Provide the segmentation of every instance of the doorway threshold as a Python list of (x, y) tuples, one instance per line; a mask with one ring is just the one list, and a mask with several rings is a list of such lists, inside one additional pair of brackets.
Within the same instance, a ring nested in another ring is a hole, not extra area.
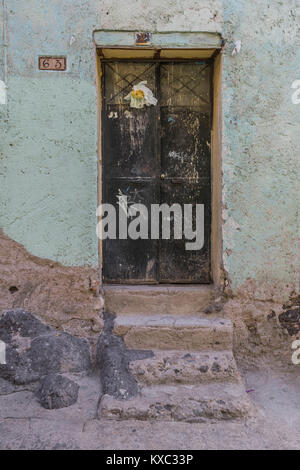
[(118, 315), (135, 314), (141, 314), (150, 315), (154, 314), (181, 315), (188, 315), (200, 313), (214, 300), (217, 294), (213, 284), (184, 284), (142, 285), (109, 285), (103, 285), (105, 303), (105, 307), (107, 311)]

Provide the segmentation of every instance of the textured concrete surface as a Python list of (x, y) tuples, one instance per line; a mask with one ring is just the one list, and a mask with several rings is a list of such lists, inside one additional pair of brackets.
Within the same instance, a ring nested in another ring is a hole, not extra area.
[(199, 315), (189, 316), (154, 315), (150, 316), (138, 315), (125, 315), (117, 316), (114, 325), (114, 333), (123, 337), (128, 348), (133, 349), (153, 349), (170, 350), (179, 349), (187, 351), (192, 350), (215, 349), (215, 350), (230, 349), (232, 346), (232, 324), (229, 318), (214, 318), (197, 314)]
[(195, 316), (125, 315), (115, 316), (105, 313), (105, 325), (99, 337), (97, 348), (97, 361), (101, 375), (103, 395), (99, 404), (99, 417), (121, 420), (131, 419), (146, 420), (168, 420), (192, 422), (201, 422), (206, 419), (231, 419), (248, 415), (251, 409), (244, 385), (232, 354), (232, 322), (228, 319), (202, 315)]
[(142, 385), (181, 384), (189, 384), (218, 382), (228, 380), (235, 382), (239, 380), (239, 375), (233, 355), (231, 351), (194, 351), (190, 352), (182, 351), (157, 351), (153, 351), (153, 356), (142, 360), (135, 360), (130, 363), (130, 371)]
[(98, 413), (100, 418), (123, 420), (133, 419), (142, 420), (175, 421), (180, 421), (192, 423), (205, 422), (214, 422), (220, 420), (227, 420), (240, 418), (244, 418), (252, 414), (252, 407), (242, 383), (229, 383), (231, 382), (190, 385), (180, 385), (176, 384), (159, 386), (151, 386), (143, 388), (140, 395), (129, 399), (120, 401), (108, 395), (102, 395)]
[(107, 311), (118, 315), (129, 314), (143, 314), (147, 315), (158, 314), (158, 315), (167, 314), (191, 315), (203, 311), (214, 297), (214, 291), (211, 285), (197, 285), (192, 286), (185, 285), (129, 286), (124, 286), (106, 285), (103, 289), (105, 304)]
[(256, 408), (255, 416), (244, 420), (226, 421), (215, 423), (199, 423), (195, 424), (168, 422), (166, 432), (166, 422), (116, 421), (95, 419), (99, 395), (99, 378), (93, 377), (74, 378), (80, 385), (79, 398), (77, 403), (68, 408), (57, 410), (46, 410), (40, 407), (31, 391), (21, 391), (5, 390), (0, 382), (0, 449), (107, 449), (112, 450), (127, 449), (131, 450), (154, 449), (177, 450), (192, 449), (300, 449), (299, 375), (297, 371), (293, 374), (279, 374), (271, 370), (248, 373), (246, 378), (250, 397)]

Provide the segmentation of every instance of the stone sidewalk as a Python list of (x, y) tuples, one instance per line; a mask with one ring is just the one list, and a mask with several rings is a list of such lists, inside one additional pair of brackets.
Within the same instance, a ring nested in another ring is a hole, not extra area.
[(167, 422), (168, 431), (166, 434), (166, 422), (124, 421), (97, 420), (97, 411), (100, 394), (99, 376), (69, 376), (80, 385), (79, 399), (75, 405), (57, 410), (46, 410), (39, 405), (30, 387), (16, 387), (2, 380), (0, 382), (0, 449), (111, 449), (115, 450), (130, 449), (168, 450), (223, 449), (300, 449), (300, 409), (299, 400), (300, 378), (298, 373), (288, 374), (267, 371), (248, 373), (245, 378), (249, 395), (257, 410), (255, 416), (248, 420), (224, 421), (193, 424), (174, 422)]

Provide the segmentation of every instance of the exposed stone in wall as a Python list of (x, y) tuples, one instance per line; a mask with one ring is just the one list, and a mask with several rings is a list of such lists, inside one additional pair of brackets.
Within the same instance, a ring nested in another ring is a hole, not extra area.
[[(249, 281), (237, 291), (235, 296), (229, 296), (224, 308), (224, 314), (229, 316), (233, 320), (234, 328), (234, 352), (240, 366), (244, 368), (255, 367), (271, 367), (272, 365), (281, 366), (285, 369), (289, 367), (296, 368), (292, 363), (292, 344), (294, 340), (300, 338), (300, 297), (284, 284), (273, 285), (271, 290), (269, 283), (265, 284), (261, 283), (259, 287), (255, 281)], [(285, 299), (284, 304), (281, 299)]]
[(10, 239), (0, 230), (0, 310), (16, 308), (23, 308), (33, 313), (50, 325), (80, 336), (89, 336), (99, 332), (102, 327), (101, 310), (103, 302), (98, 292), (99, 287), (97, 270), (87, 267), (67, 267), (55, 262), (33, 256), (26, 251), (23, 246)]
[(294, 336), (299, 334), (300, 330), (300, 299), (299, 297), (298, 305), (292, 306), (291, 304), (290, 308), (283, 307), (287, 309), (285, 309), (283, 313), (280, 314), (278, 318), (280, 323), (283, 328), (285, 328), (290, 336)]

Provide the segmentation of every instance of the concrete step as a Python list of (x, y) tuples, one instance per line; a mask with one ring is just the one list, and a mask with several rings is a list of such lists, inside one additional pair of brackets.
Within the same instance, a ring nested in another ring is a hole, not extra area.
[(217, 382), (225, 382), (240, 383), (241, 381), (235, 360), (232, 351), (194, 351), (190, 352), (182, 351), (174, 351), (153, 351), (155, 356), (140, 360), (135, 360), (130, 363), (130, 371), (135, 377), (138, 382), (144, 386), (179, 384), (197, 384)]
[(140, 314), (149, 315), (156, 314), (163, 315), (167, 314), (176, 315), (192, 315), (200, 312), (214, 300), (216, 295), (213, 286), (209, 285), (177, 285), (138, 286), (104, 285), (103, 289), (105, 302), (105, 308), (108, 312), (120, 315), (127, 314)]
[(203, 314), (178, 316), (166, 315), (142, 315), (124, 314), (117, 316), (114, 322), (114, 333), (123, 337), (127, 348), (134, 349), (167, 350), (197, 351), (204, 350), (212, 350), (216, 351), (232, 349), (232, 338), (233, 330), (231, 320), (227, 318), (208, 316)]
[(104, 395), (101, 400), (98, 411), (99, 418), (123, 420), (133, 419), (138, 420), (153, 420), (182, 421), (191, 423), (227, 419), (241, 418), (251, 414), (252, 410), (252, 406), (242, 384), (221, 383), (194, 385), (155, 386), (143, 388), (140, 394), (127, 400), (117, 400), (108, 395)]

